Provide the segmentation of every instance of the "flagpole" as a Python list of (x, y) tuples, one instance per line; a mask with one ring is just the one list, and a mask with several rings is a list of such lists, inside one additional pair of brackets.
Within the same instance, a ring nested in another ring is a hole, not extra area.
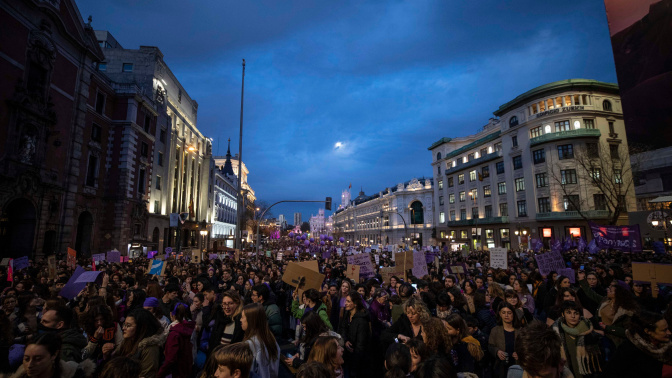
[(240, 126), (239, 129), (239, 142), (238, 165), (237, 199), (237, 223), (236, 232), (237, 236), (234, 246), (237, 249), (241, 249), (242, 245), (242, 228), (245, 209), (242, 208), (242, 178), (243, 166), (242, 154), (243, 132), (243, 111), (244, 89), (245, 65), (245, 58), (242, 61), (242, 73), (241, 96)]

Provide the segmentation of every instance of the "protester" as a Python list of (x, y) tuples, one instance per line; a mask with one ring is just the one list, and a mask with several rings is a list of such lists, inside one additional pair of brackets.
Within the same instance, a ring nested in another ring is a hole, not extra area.
[(550, 329), (543, 322), (535, 322), (530, 325), (521, 329), (516, 336), (515, 343), (515, 352), (517, 355), (517, 365), (514, 365), (509, 368), (507, 378), (539, 377), (550, 378), (574, 378), (573, 374), (565, 365), (565, 360), (562, 356), (562, 344), (560, 338), (557, 333)]
[(280, 349), (273, 334), (270, 329), (264, 308), (260, 303), (255, 303), (244, 306), (242, 311), (241, 322), (242, 328), (245, 332), (245, 337), (243, 342), (247, 344), (252, 351), (254, 358), (251, 371), (263, 378), (271, 378), (278, 377)]
[(343, 316), (339, 323), (339, 333), (345, 342), (345, 356), (346, 366), (349, 372), (349, 377), (363, 377), (366, 369), (365, 357), (365, 353), (371, 342), (371, 324), (368, 310), (364, 307), (364, 302), (359, 292), (353, 291), (346, 298)]
[(489, 348), (490, 354), (494, 357), (495, 361), (493, 368), (494, 377), (504, 378), (509, 367), (515, 364), (518, 357), (515, 351), (515, 339), (520, 327), (519, 319), (515, 314), (515, 307), (507, 303), (502, 303), (497, 312), (498, 325), (491, 331), (489, 339)]
[(333, 336), (320, 336), (316, 340), (308, 358), (308, 360), (320, 363), (326, 366), (333, 375), (334, 378), (344, 378), (344, 369), (343, 371), (344, 360), (343, 356), (344, 348), (339, 343), (337, 338)]
[(86, 361), (81, 364), (71, 361), (66, 361), (62, 360), (60, 354), (62, 345), (60, 336), (54, 333), (45, 333), (27, 345), (23, 354), (23, 363), (10, 378), (39, 377), (73, 378), (76, 377), (91, 377), (95, 369), (95, 365), (91, 361)]
[[(165, 342), (165, 336), (163, 332), (163, 328), (154, 315), (148, 311), (143, 309), (135, 309), (128, 314), (122, 328), (123, 330), (123, 340), (119, 346), (114, 351), (113, 356), (119, 356), (136, 359), (140, 361), (141, 369), (141, 376), (146, 377), (154, 377), (158, 372), (160, 360), (160, 350), (163, 346)], [(106, 353), (105, 347), (102, 353)]]
[(172, 374), (172, 378), (187, 378), (191, 376), (193, 361), (193, 355), (191, 338), (196, 324), (191, 319), (191, 312), (188, 305), (184, 303), (177, 302), (170, 314), (171, 320), (170, 328), (165, 345), (164, 355), (165, 355), (164, 361), (157, 375), (158, 378), (162, 378)]
[(386, 371), (385, 378), (406, 378), (410, 372), (413, 365), (411, 354), (409, 349), (405, 344), (394, 343), (389, 346), (386, 353), (384, 364)]
[(582, 309), (576, 302), (570, 301), (564, 301), (561, 307), (561, 317), (557, 319), (551, 327), (560, 337), (562, 344), (562, 358), (566, 361), (567, 365), (576, 378), (591, 377), (601, 374), (603, 363), (599, 343), (599, 336), (594, 330), (593, 326), (589, 320), (582, 316)]

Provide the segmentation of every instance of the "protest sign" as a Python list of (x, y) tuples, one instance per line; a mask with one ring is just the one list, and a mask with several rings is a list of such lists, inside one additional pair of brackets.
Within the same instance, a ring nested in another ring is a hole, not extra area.
[(571, 283), (575, 283), (575, 279), (576, 273), (573, 268), (565, 268), (561, 269), (558, 269), (557, 272), (559, 276), (564, 276), (569, 278), (570, 282)]
[(92, 255), (92, 260), (96, 262), (105, 261), (106, 255), (107, 254), (102, 253), (100, 254), (96, 254)]
[(424, 256), (425, 252), (419, 251), (413, 253), (413, 263), (412, 274), (417, 278), (421, 278), (428, 274), (427, 264)]
[(121, 262), (120, 256), (120, 252), (115, 250), (113, 250), (107, 252), (107, 261), (111, 263), (117, 263)]
[(54, 280), (57, 278), (57, 270), (56, 259), (55, 255), (51, 255), (47, 257), (48, 265), (48, 271), (49, 279)]
[(651, 283), (652, 293), (652, 297), (657, 297), (659, 289), (657, 284), (665, 284), (672, 285), (672, 265), (668, 264), (658, 264), (648, 263), (632, 262), (632, 268), (633, 280), (636, 282), (647, 283)]
[(592, 222), (588, 222), (598, 247), (604, 249), (608, 249), (609, 248), (624, 251), (635, 252), (642, 252), (642, 246), (639, 225), (620, 226), (610, 225), (600, 225)]
[(490, 248), (490, 267), (495, 268), (508, 269), (507, 249), (505, 248)]
[(71, 269), (75, 269), (76, 265), (76, 251), (73, 249), (69, 247), (67, 249), (67, 266), (71, 268)]
[(459, 265), (453, 265), (449, 266), (449, 270), (451, 274), (465, 274), (467, 270), (465, 265), (463, 264)]
[[(358, 265), (360, 266), (360, 277), (367, 279), (375, 276), (375, 271), (373, 267), (369, 253), (363, 253), (358, 255), (348, 256), (347, 259), (347, 264)], [(356, 281), (359, 282), (359, 280)]]
[(81, 274), (85, 273), (85, 269), (77, 265), (73, 274), (70, 278), (66, 284), (59, 293), (60, 296), (69, 300), (70, 300), (76, 297), (78, 293), (86, 287), (86, 283), (77, 283), (75, 282)]
[(467, 258), (469, 255), (469, 250), (465, 248), (464, 247), (461, 251), (461, 255), (463, 258)]
[(120, 256), (120, 262), (130, 262), (129, 256)]
[(404, 251), (406, 252), (401, 252), (393, 254), (396, 265), (402, 267), (404, 271), (408, 270), (413, 268), (414, 260), (413, 252), (411, 251)]
[(396, 267), (392, 267), (382, 268), (379, 271), (379, 272), (382, 278), (383, 282), (388, 283), (390, 282), (390, 277), (395, 276), (399, 277), (404, 275), (402, 268), (398, 267), (394, 266)]
[(9, 264), (10, 258), (2, 258), (1, 263), (0, 261), (0, 266), (8, 266)]
[(102, 272), (100, 271), (87, 271), (85, 272), (84, 272), (80, 275), (79, 276), (75, 282), (76, 283), (84, 283), (95, 282), (99, 277)]
[(550, 251), (540, 255), (535, 256), (536, 261), (539, 268), (539, 272), (544, 276), (546, 276), (552, 271), (557, 271), (566, 268), (566, 266), (562, 257), (562, 253), (558, 250), (554, 251)]
[(375, 256), (374, 254), (374, 258), (376, 266), (378, 266), (380, 262), (379, 263), (380, 257), (377, 253)]
[(282, 252), (278, 252), (276, 257), (277, 261), (282, 261), (283, 255), (283, 253)]
[(158, 253), (158, 251), (149, 251), (147, 254), (147, 258), (149, 259), (153, 259)]
[(364, 250), (365, 253), (370, 253), (371, 252), (371, 248), (365, 248), (365, 252)]
[(325, 259), (329, 259), (331, 256), (331, 252), (329, 251), (326, 251), (322, 252), (322, 258)]
[(282, 277), (283, 282), (295, 287), (305, 290), (312, 288), (317, 290), (321, 290), (321, 284), (324, 279), (324, 275), (301, 264), (293, 262), (289, 262), (285, 271)]
[(346, 277), (356, 283), (359, 283), (360, 269), (362, 268), (358, 265), (354, 265), (348, 264), (347, 266), (346, 273)]
[(165, 267), (166, 267), (165, 261), (159, 260), (150, 260), (148, 268), (148, 274), (153, 275), (158, 275), (163, 276), (165, 271)]
[(310, 261), (306, 261), (298, 263), (297, 264), (299, 265), (307, 268), (319, 273), (319, 266), (317, 261), (315, 260), (308, 260)]
[(197, 264), (201, 262), (201, 251), (200, 251), (196, 249), (192, 249), (191, 260), (192, 263), (196, 263)]
[(28, 256), (23, 256), (13, 260), (13, 268), (14, 272), (27, 268), (29, 264)]

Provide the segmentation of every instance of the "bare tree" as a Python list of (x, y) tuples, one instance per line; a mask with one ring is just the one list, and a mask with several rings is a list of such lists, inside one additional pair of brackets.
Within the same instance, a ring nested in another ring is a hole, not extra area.
[(593, 143), (589, 142), (582, 146), (575, 144), (576, 148), (571, 168), (565, 169), (551, 169), (551, 176), (557, 187), (559, 187), (562, 195), (563, 205), (567, 211), (576, 211), (585, 220), (593, 220), (592, 210), (602, 210), (608, 213), (607, 220), (608, 224), (612, 225), (616, 224), (620, 216), (627, 213), (627, 198), (634, 193), (633, 171), (638, 165), (637, 161), (631, 162), (629, 150), (622, 143), (597, 142)]

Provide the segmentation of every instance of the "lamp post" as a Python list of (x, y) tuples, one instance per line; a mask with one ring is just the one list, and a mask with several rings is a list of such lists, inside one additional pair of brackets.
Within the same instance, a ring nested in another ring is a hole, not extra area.
[(238, 171), (237, 194), (237, 203), (239, 211), (237, 214), (237, 219), (236, 236), (234, 247), (239, 250), (242, 245), (242, 229), (244, 209), (244, 204), (241, 189), (242, 191), (242, 178), (243, 166), (242, 154), (243, 132), (243, 111), (244, 89), (245, 67), (245, 58), (242, 61), (242, 73), (241, 96), (240, 126), (239, 135)]
[(403, 239), (406, 245), (407, 242), (408, 236), (408, 231), (407, 224), (403, 215), (398, 212), (391, 210), (381, 210), (382, 213), (392, 213), (396, 214), (400, 216), (404, 224), (404, 235), (405, 235)]
[(514, 231), (515, 234), (518, 238), (518, 247), (521, 248), (521, 235), (526, 236), (528, 232), (526, 228), (520, 226), (520, 223), (518, 223), (517, 226), (515, 233)]
[[(482, 252), (483, 248), (483, 244), (481, 239), (479, 239), (478, 231), (478, 227), (477, 223), (480, 216), (477, 208), (477, 214), (475, 218), (474, 217), (473, 207), (472, 209), (472, 217), (474, 220), (474, 224), (476, 231), (476, 239), (475, 237), (476, 242), (480, 242), (480, 249)], [(477, 196), (474, 191), (470, 191), (469, 194), (473, 201), (473, 206), (475, 207), (478, 205), (476, 204)]]

